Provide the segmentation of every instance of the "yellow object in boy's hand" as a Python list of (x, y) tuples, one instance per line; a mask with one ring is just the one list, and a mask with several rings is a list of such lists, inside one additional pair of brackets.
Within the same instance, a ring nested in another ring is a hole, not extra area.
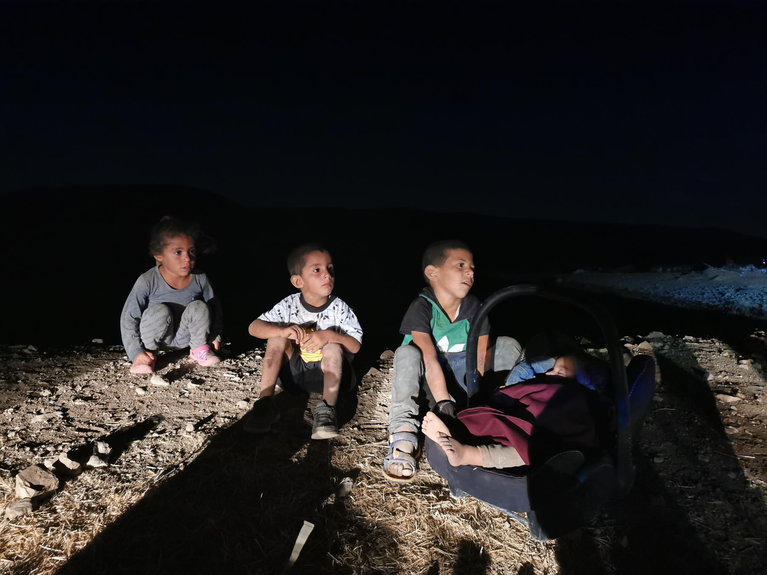
[[(311, 353), (304, 350), (303, 346), (300, 346), (300, 351), (301, 357), (304, 362), (308, 363), (312, 362), (321, 361), (323, 356), (322, 349), (316, 351)], [(314, 332), (315, 330), (311, 328), (306, 328), (305, 332), (307, 336)]]

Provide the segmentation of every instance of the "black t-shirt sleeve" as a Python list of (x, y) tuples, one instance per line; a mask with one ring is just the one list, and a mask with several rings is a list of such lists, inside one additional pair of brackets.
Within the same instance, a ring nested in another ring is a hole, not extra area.
[(403, 335), (410, 335), (413, 331), (427, 333), (431, 333), (431, 328), (432, 310), (431, 303), (422, 297), (417, 297), (410, 305), (402, 321), (399, 332)]
[[(465, 317), (469, 319), (473, 318), (479, 309), (480, 305), (480, 301), (472, 295), (468, 295), (466, 299), (459, 316), (462, 320)], [(491, 328), (489, 320), (489, 317), (486, 317), (480, 329), (480, 336), (490, 334)]]

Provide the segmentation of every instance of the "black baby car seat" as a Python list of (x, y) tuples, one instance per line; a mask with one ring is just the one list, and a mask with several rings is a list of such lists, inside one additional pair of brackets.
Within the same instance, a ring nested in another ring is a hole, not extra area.
[(492, 308), (502, 301), (512, 297), (532, 295), (572, 304), (582, 309), (595, 320), (602, 332), (609, 354), (609, 408), (604, 411), (609, 423), (609, 437), (605, 437), (598, 451), (586, 453), (574, 450), (564, 451), (546, 460), (543, 464), (509, 470), (450, 465), (442, 449), (430, 440), (426, 439), (426, 454), (431, 467), (448, 481), (451, 493), (456, 496), (471, 495), (523, 521), (517, 513), (526, 513), (531, 535), (540, 540), (555, 538), (583, 525), (593, 517), (601, 506), (611, 500), (625, 496), (631, 487), (635, 471), (631, 460), (632, 438), (638, 433), (652, 400), (655, 383), (655, 364), (652, 357), (643, 355), (633, 357), (628, 366), (624, 366), (622, 349), (614, 323), (602, 308), (550, 288), (532, 285), (512, 286), (495, 293), (485, 301), (472, 321), (467, 346), (466, 384), (470, 407), (476, 404), (481, 380), (477, 368), (477, 349), (479, 329)]

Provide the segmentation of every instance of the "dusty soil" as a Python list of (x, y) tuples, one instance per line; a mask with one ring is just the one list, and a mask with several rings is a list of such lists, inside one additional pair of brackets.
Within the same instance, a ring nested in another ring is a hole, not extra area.
[(108, 465), (62, 481), (59, 491), (30, 515), (0, 522), (0, 573), (271, 573), (283, 571), (304, 520), (315, 525), (292, 572), (363, 573), (739, 573), (766, 573), (767, 447), (765, 443), (767, 338), (758, 331), (751, 336), (721, 340), (653, 334), (623, 338), (630, 352), (654, 354), (659, 364), (659, 388), (635, 453), (637, 480), (629, 497), (606, 508), (591, 526), (549, 543), (532, 540), (524, 524), (471, 498), (452, 500), (444, 482), (423, 459), (417, 481), (403, 487), (385, 481), (379, 469), (385, 452), (391, 353), (362, 378), (356, 409), (350, 397), (344, 402), (345, 424), (340, 438), (319, 443), (309, 440), (311, 398), (281, 396), (282, 419), (271, 433), (260, 437), (243, 433), (241, 420), (257, 395), (262, 352), (257, 349), (234, 353), (215, 368), (197, 368), (183, 353), (164, 356), (161, 372), (170, 384), (161, 388), (129, 373), (122, 348), (99, 345), (62, 349), (0, 345), (0, 510), (15, 501), (13, 476), (26, 467), (66, 453), (84, 463), (93, 452), (94, 441), (103, 440), (113, 446)]

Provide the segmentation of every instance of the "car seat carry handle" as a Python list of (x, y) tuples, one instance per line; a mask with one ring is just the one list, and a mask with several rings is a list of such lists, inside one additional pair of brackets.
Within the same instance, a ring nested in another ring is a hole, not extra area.
[(604, 309), (593, 302), (586, 302), (551, 288), (530, 284), (507, 287), (494, 293), (484, 301), (471, 321), (467, 344), (466, 367), (466, 377), (467, 393), (469, 405), (473, 405), (472, 398), (478, 396), (480, 377), (477, 368), (477, 349), (481, 326), (491, 310), (499, 303), (512, 297), (525, 296), (536, 296), (571, 304), (585, 311), (597, 324), (602, 332), (609, 355), (609, 361), (616, 414), (617, 442), (616, 465), (616, 496), (621, 497), (627, 494), (632, 484), (634, 472), (631, 457), (631, 426), (629, 406), (629, 395), (625, 368), (617, 331), (613, 321)]

